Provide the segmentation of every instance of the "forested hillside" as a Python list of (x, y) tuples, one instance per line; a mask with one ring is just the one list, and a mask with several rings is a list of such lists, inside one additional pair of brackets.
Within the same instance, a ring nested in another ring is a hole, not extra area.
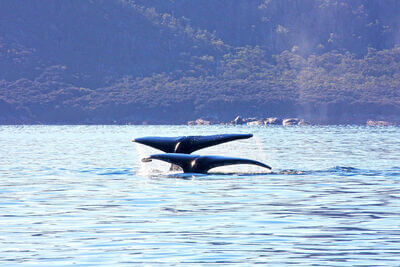
[(316, 123), (362, 123), (369, 119), (400, 120), (400, 19), (400, 4), (395, 0), (237, 0), (104, 0), (24, 1), (2, 0), (0, 4), (0, 123), (181, 123), (201, 117), (216, 121), (230, 120), (237, 115), (266, 117), (275, 116), (298, 116)]

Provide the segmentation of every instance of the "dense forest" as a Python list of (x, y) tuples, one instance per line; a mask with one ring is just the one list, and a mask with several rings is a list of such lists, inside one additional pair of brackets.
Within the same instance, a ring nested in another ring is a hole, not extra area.
[(216, 122), (231, 120), (237, 115), (253, 117), (301, 117), (313, 123), (364, 123), (368, 119), (400, 122), (400, 3), (396, 0), (192, 0), (73, 0), (55, 1), (51, 0), (31, 1), (0, 0), (0, 124), (46, 123), (55, 124), (85, 123), (180, 124), (200, 117)]

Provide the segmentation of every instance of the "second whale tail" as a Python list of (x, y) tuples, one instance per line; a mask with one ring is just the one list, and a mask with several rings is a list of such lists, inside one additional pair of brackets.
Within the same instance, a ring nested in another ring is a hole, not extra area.
[(192, 155), (176, 153), (167, 153), (163, 154), (158, 154), (152, 155), (148, 158), (141, 160), (145, 162), (155, 159), (171, 163), (177, 165), (181, 167), (185, 173), (206, 173), (212, 168), (224, 166), (228, 165), (245, 164), (256, 165), (271, 170), (271, 167), (263, 163), (254, 160), (248, 159), (231, 157), (215, 156), (206, 156)]

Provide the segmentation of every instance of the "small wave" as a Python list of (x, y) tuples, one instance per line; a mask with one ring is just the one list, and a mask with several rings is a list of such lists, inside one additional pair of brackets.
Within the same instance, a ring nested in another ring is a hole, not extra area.
[(386, 171), (384, 171), (385, 176), (389, 176), (389, 177), (391, 176), (396, 177), (400, 177), (400, 167), (394, 167)]
[(336, 167), (323, 171), (317, 171), (320, 173), (325, 173), (329, 175), (334, 174), (338, 174), (344, 176), (381, 176), (385, 177), (392, 176), (400, 176), (400, 170), (396, 167), (390, 168), (392, 169), (383, 170), (367, 169), (363, 169), (352, 167), (348, 167), (336, 166)]
[(289, 169), (287, 170), (283, 170), (275, 172), (272, 172), (272, 174), (287, 175), (305, 175), (309, 173), (310, 173), (310, 171), (306, 171), (298, 170)]
[(345, 172), (352, 173), (357, 172), (360, 170), (354, 167), (340, 166), (336, 166), (330, 169), (329, 170), (329, 171), (334, 172)]
[(126, 169), (122, 170), (108, 170), (104, 172), (100, 173), (97, 174), (99, 175), (133, 175), (132, 171), (130, 170), (132, 169)]
[(73, 172), (83, 173), (99, 175), (134, 175), (134, 172), (132, 168), (91, 168), (89, 169), (85, 169), (73, 170), (69, 170)]
[(395, 167), (385, 170), (362, 169), (354, 167), (344, 166), (336, 166), (334, 167), (322, 170), (296, 170), (290, 169), (273, 172), (273, 174), (288, 175), (320, 175), (329, 176), (333, 175), (346, 176), (378, 176), (389, 177), (387, 176), (400, 177), (400, 167)]
[(350, 176), (359, 175), (365, 172), (361, 169), (355, 168), (356, 167), (344, 166), (335, 166), (335, 167), (327, 169), (328, 170), (317, 170), (312, 173), (319, 174), (333, 175)]

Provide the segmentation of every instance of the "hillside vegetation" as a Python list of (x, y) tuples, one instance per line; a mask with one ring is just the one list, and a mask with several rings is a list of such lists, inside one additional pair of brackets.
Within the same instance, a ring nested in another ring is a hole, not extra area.
[(400, 23), (398, 17), (400, 6), (396, 0), (242, 0), (238, 1), (224, 0), (104, 0), (24, 1), (2, 0), (0, 4), (0, 123), (182, 123), (201, 117), (215, 121), (232, 120), (236, 115), (268, 117), (298, 116), (315, 123), (363, 123), (368, 119), (400, 120)]

